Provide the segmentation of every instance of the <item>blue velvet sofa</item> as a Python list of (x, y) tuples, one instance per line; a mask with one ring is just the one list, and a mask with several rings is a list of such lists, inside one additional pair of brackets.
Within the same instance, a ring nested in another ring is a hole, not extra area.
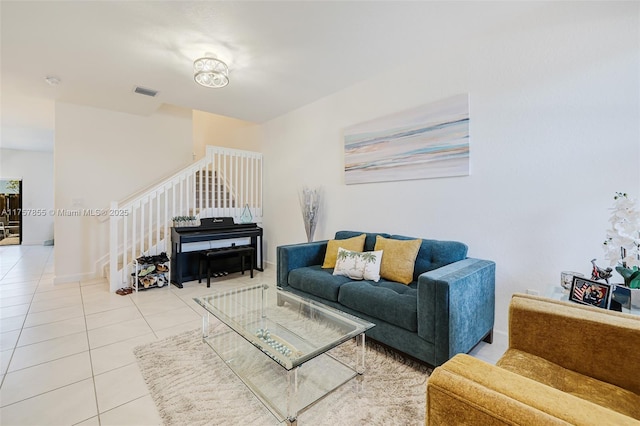
[[(377, 324), (365, 334), (371, 338), (434, 366), (439, 366), (458, 353), (468, 353), (481, 339), (491, 343), (494, 323), (495, 299), (495, 263), (491, 261), (467, 258), (467, 245), (459, 242), (429, 240), (423, 239), (415, 261), (413, 281), (408, 285), (382, 279), (378, 282), (364, 280), (356, 282), (345, 276), (333, 276), (333, 269), (322, 269), (328, 241), (322, 241), (281, 246), (277, 247), (277, 282), (281, 289), (328, 305)], [(373, 251), (377, 236), (401, 240), (416, 239), (397, 235), (366, 233), (364, 251)], [(350, 238), (363, 234), (355, 231), (338, 231), (335, 240)]]

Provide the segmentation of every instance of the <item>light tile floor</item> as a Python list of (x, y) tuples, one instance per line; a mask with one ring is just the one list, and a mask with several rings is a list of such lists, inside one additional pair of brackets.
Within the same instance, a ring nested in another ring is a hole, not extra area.
[[(157, 425), (162, 423), (139, 370), (132, 351), (134, 347), (158, 339), (201, 327), (202, 309), (191, 298), (213, 292), (204, 283), (188, 282), (182, 290), (172, 286), (122, 296), (109, 292), (107, 280), (101, 279), (53, 285), (54, 248), (42, 246), (1, 246), (0, 252), (0, 425)], [(275, 283), (275, 269), (272, 265), (257, 273), (252, 281), (248, 274), (234, 274), (215, 280), (215, 288), (222, 290), (257, 282)], [(470, 354), (490, 362), (495, 362), (506, 348), (506, 340), (497, 335), (492, 346), (481, 342)]]

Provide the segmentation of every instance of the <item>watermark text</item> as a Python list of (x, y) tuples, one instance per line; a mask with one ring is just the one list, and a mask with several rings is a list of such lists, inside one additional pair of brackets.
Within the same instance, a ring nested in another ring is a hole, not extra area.
[(130, 211), (125, 209), (57, 209), (33, 208), (18, 209), (4, 209), (0, 212), (2, 216), (23, 216), (42, 217), (46, 216), (69, 217), (99, 217), (103, 216), (110, 217), (122, 217), (129, 216)]

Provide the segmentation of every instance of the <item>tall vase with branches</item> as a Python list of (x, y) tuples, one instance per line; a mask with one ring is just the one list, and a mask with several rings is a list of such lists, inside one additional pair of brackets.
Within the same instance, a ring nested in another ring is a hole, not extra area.
[(299, 191), (299, 200), (308, 242), (312, 242), (313, 238), (319, 218), (319, 214), (322, 197), (322, 192), (320, 188), (311, 189), (305, 186)]

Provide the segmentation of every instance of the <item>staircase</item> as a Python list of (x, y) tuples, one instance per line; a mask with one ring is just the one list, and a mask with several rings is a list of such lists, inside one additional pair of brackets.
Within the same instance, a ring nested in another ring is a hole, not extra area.
[(120, 202), (112, 202), (110, 208), (109, 246), (108, 267), (106, 271), (111, 291), (130, 285), (130, 275), (133, 270), (135, 259), (143, 255), (157, 254), (170, 251), (170, 245), (172, 218), (176, 216), (221, 217), (234, 217), (237, 223), (246, 205), (250, 209), (254, 222), (260, 223), (262, 218), (262, 154), (254, 152), (208, 146), (205, 157), (172, 176), (151, 187)]

